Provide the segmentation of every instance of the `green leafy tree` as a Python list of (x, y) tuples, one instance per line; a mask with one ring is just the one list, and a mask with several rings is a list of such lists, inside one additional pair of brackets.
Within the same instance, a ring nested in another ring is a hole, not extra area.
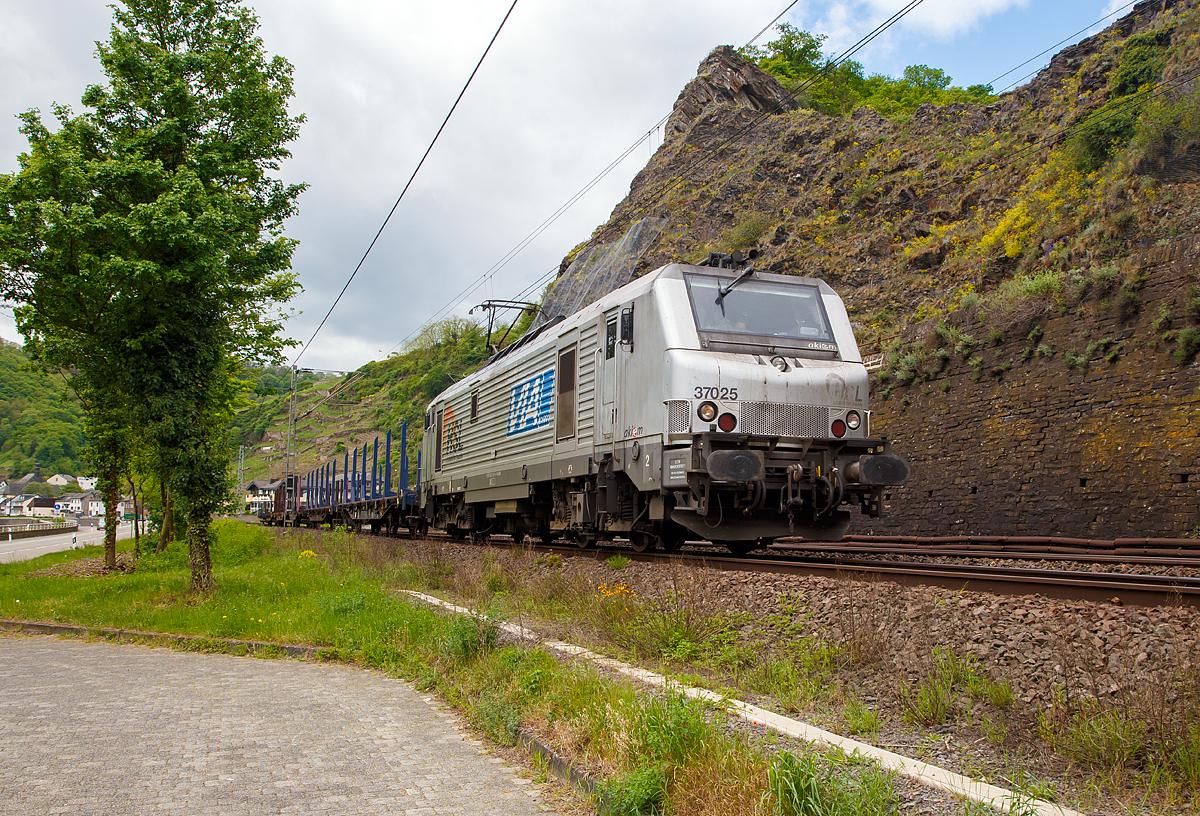
[(244, 363), (278, 362), (284, 346), (280, 308), (298, 289), (289, 261), (295, 244), (281, 233), (303, 185), (286, 185), (273, 176), (303, 120), (286, 111), (292, 88), (290, 63), (264, 54), (256, 17), (237, 0), (126, 0), (116, 10), (110, 38), (96, 49), (109, 84), (87, 88), (82, 101), (90, 111), (79, 116), (56, 104), (57, 129), (45, 127), (36, 109), (21, 116), (30, 147), (17, 174), (0, 177), (0, 263), (5, 297), (18, 302), (17, 321), (32, 354), (45, 365), (71, 371), (89, 418), (88, 431), (102, 484), (127, 469), (131, 433), (144, 440), (186, 526), (194, 590), (212, 586), (209, 529), (211, 515), (227, 495), (227, 427), (236, 393), (236, 374)]
[(880, 74), (867, 76), (861, 62), (844, 60), (836, 64), (821, 51), (826, 36), (812, 34), (785, 23), (777, 26), (778, 36), (764, 47), (750, 47), (741, 49), (742, 56), (774, 76), (805, 105), (831, 115), (845, 115), (860, 105), (869, 105), (887, 116), (909, 112), (925, 102), (943, 105), (959, 102), (988, 102), (992, 97), (992, 87), (984, 85), (973, 85), (966, 89), (951, 86), (952, 79), (942, 70), (923, 65), (908, 66), (900, 79)]

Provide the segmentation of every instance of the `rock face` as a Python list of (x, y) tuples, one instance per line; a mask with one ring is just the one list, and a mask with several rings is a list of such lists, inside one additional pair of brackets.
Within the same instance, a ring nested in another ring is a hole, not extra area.
[(1028, 325), (1013, 324), (996, 345), (975, 352), (976, 366), (956, 355), (927, 383), (882, 400), (878, 383), (872, 392), (873, 426), (887, 430), (912, 465), (913, 479), (889, 493), (882, 519), (855, 519), (854, 533), (925, 535), (1060, 535), (1095, 539), (1193, 536), (1200, 526), (1200, 364), (1180, 366), (1153, 325), (1163, 312), (1183, 311), (1177, 296), (1200, 287), (1200, 240), (1194, 236), (1151, 249), (1128, 260), (1145, 277), (1139, 295), (1147, 305), (1135, 317), (1108, 310), (1082, 315), (1072, 312), (1039, 314), (1032, 336)]
[(796, 109), (797, 103), (776, 79), (744, 60), (730, 46), (721, 46), (714, 50), (700, 65), (696, 76), (680, 93), (666, 127), (666, 134), (671, 135), (685, 133), (710, 104), (718, 104), (748, 107), (757, 112), (784, 112)]

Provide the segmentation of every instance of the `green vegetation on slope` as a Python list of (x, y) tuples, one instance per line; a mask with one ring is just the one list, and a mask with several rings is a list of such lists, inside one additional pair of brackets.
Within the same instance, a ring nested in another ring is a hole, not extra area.
[(742, 56), (776, 78), (806, 106), (831, 115), (844, 115), (861, 105), (869, 105), (885, 116), (909, 113), (922, 103), (946, 105), (958, 102), (987, 102), (993, 98), (991, 85), (973, 85), (965, 89), (951, 86), (952, 78), (942, 70), (922, 65), (908, 66), (900, 79), (880, 74), (866, 75), (863, 65), (855, 60), (846, 60), (836, 64), (822, 53), (821, 47), (826, 37), (797, 29), (788, 23), (778, 25), (779, 37), (763, 47), (749, 46), (739, 50)]
[(34, 470), (35, 461), (40, 463), (43, 478), (59, 473), (78, 475), (85, 472), (81, 454), (87, 441), (84, 435), (82, 409), (68, 394), (64, 383), (29, 368), (27, 356), (14, 345), (3, 343), (0, 347), (0, 474), (18, 478)]

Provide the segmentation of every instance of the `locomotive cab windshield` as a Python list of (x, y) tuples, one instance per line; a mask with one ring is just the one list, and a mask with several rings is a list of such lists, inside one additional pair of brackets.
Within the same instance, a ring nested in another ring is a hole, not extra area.
[(832, 357), (837, 355), (838, 347), (818, 287), (813, 285), (754, 277), (743, 278), (732, 271), (724, 275), (691, 272), (684, 275), (695, 321), (703, 348), (743, 346)]

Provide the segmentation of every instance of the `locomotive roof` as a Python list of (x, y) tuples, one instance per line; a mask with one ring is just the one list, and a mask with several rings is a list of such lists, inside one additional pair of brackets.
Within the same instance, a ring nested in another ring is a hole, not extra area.
[[(692, 274), (717, 274), (738, 275), (745, 271), (677, 263), (670, 263), (635, 279), (602, 297), (569, 316), (557, 316), (493, 357), (479, 369), (437, 395), (427, 407), (471, 389), (489, 374), (493, 365), (522, 359), (547, 345), (553, 345), (559, 335), (588, 323), (615, 306), (644, 294), (660, 279), (672, 279), (683, 280), (685, 271)], [(755, 270), (755, 278), (762, 280), (773, 280), (797, 284), (801, 283), (818, 287), (822, 295), (838, 297), (835, 291), (822, 280), (791, 275), (785, 275)]]

